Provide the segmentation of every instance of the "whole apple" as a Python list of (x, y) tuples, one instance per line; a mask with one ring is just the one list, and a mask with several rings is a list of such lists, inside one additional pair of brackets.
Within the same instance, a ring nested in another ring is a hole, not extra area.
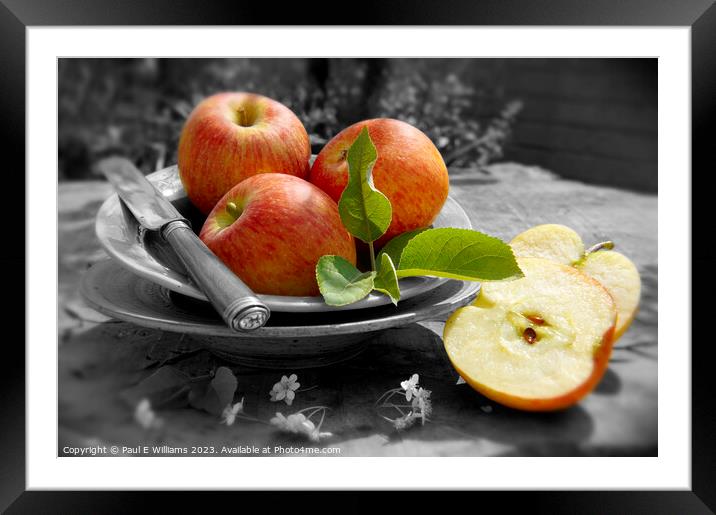
[(368, 128), (369, 134), (377, 150), (378, 157), (372, 172), (374, 186), (388, 198), (392, 205), (392, 221), (386, 232), (375, 244), (379, 247), (394, 237), (404, 232), (429, 226), (439, 213), (447, 198), (449, 186), (448, 171), (440, 153), (433, 143), (423, 132), (409, 124), (398, 120), (382, 118), (361, 121), (345, 129), (328, 142), (318, 155), (311, 168), (309, 181), (328, 193), (337, 203), (348, 181), (347, 151), (364, 126)]
[(305, 180), (285, 174), (262, 174), (247, 178), (234, 187), (216, 204), (201, 229), (200, 237), (209, 248), (256, 293), (295, 296), (314, 296), (320, 294), (314, 270), (320, 257), (327, 254), (338, 255), (355, 264), (356, 252), (354, 239), (343, 226), (338, 211), (337, 204), (325, 193)]
[(260, 173), (277, 172), (306, 178), (309, 170), (310, 146), (308, 134), (301, 122), (291, 110), (282, 104), (265, 96), (241, 92), (227, 92), (213, 95), (200, 102), (190, 115), (183, 128), (180, 138), (178, 150), (179, 175), (188, 197), (197, 208), (206, 214), (227, 191), (246, 178)]

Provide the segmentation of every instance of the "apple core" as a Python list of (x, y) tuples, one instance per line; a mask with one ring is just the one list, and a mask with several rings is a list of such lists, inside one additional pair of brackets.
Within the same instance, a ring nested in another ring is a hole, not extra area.
[(640, 302), (641, 282), (639, 272), (634, 263), (622, 254), (613, 250), (615, 246), (614, 242), (609, 240), (600, 242), (585, 250), (581, 237), (573, 230), (565, 226), (556, 224), (543, 224), (531, 228), (517, 235), (510, 244), (518, 257), (540, 257), (575, 267), (600, 282), (614, 299), (618, 313), (615, 331), (616, 340), (627, 330), (635, 316)]
[(561, 409), (573, 404), (590, 392), (602, 376), (607, 365), (613, 342), (613, 334), (616, 318), (616, 308), (612, 297), (598, 282), (570, 266), (539, 258), (517, 258), (525, 277), (513, 281), (485, 282), (477, 299), (472, 305), (457, 310), (446, 322), (443, 340), (448, 357), (460, 376), (477, 391), (498, 402), (514, 408), (539, 411)]

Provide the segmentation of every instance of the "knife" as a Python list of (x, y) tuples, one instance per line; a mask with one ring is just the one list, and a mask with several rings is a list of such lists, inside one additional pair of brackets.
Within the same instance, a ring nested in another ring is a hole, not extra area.
[(192, 230), (189, 223), (168, 200), (163, 197), (137, 168), (127, 159), (120, 157), (109, 157), (99, 162), (97, 166), (113, 186), (118, 194), (141, 225), (150, 231), (158, 231), (173, 249), (193, 280), (201, 289), (229, 327), (238, 332), (252, 331), (264, 325), (270, 316), (269, 308), (261, 302), (246, 284), (219, 260)]

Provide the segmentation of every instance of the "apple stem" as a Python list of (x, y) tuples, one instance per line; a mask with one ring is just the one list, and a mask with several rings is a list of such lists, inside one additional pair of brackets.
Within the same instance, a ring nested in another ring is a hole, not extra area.
[(238, 219), (241, 214), (241, 212), (238, 207), (234, 202), (228, 202), (226, 206), (226, 210), (228, 214), (232, 216), (234, 219)]
[(376, 264), (374, 248), (373, 242), (369, 242), (368, 245), (369, 245), (369, 249), (371, 262), (371, 269), (372, 271), (376, 271)]
[(243, 127), (247, 127), (246, 118), (246, 112), (244, 108), (240, 107), (237, 111), (238, 120), (238, 124)]
[(616, 245), (611, 241), (605, 241), (596, 244), (586, 250), (585, 254), (588, 255), (588, 254), (602, 250), (612, 250)]

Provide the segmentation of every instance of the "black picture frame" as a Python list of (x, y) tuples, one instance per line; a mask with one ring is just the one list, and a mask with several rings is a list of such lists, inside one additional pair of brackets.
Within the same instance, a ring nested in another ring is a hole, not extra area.
[[(692, 256), (692, 303), (692, 320), (706, 320), (710, 303), (697, 303), (697, 292), (713, 291), (713, 279), (706, 267), (716, 255), (712, 237), (699, 239), (699, 235), (710, 234), (710, 214), (696, 198), (709, 192), (704, 186), (716, 105), (716, 10), (713, 0), (493, 0), (361, 2), (359, 9), (336, 9), (336, 2), (282, 3), (280, 10), (269, 2), (210, 2), (206, 0), (0, 0), (0, 138), (4, 165), (9, 166), (3, 175), (3, 190), (12, 192), (0, 204), (5, 220), (16, 223), (25, 211), (25, 168), (25, 89), (26, 29), (31, 26), (176, 25), (343, 25), (348, 21), (357, 25), (538, 25), (691, 26), (692, 118), (692, 241), (701, 243), (691, 249), (682, 249)], [(710, 513), (716, 511), (716, 493), (714, 478), (716, 467), (716, 407), (710, 340), (706, 338), (691, 346), (692, 364), (692, 491), (514, 492), (479, 493), (482, 501), (499, 502), (502, 510), (525, 504), (533, 510), (555, 513)], [(0, 395), (4, 416), (0, 425), (0, 509), (12, 513), (125, 513), (149, 506), (156, 494), (145, 492), (25, 492), (25, 352), (19, 341), (25, 341), (24, 324), (6, 322), (3, 361)], [(25, 278), (33, 270), (26, 270), (25, 244), (26, 232), (14, 227), (10, 246), (0, 257), (3, 271), (25, 269), (25, 277), (17, 273), (7, 273), (13, 302), (5, 302), (6, 321), (25, 320)], [(321, 502), (339, 502), (345, 512), (372, 510), (375, 503), (353, 493), (333, 492)], [(208, 505), (203, 495), (199, 500), (179, 492), (170, 492), (171, 503), (188, 512), (196, 505), (202, 513)], [(283, 494), (270, 493), (273, 508), (303, 504), (301, 492), (289, 499)], [(422, 495), (413, 494), (403, 509), (423, 504)], [(241, 493), (243, 503), (252, 503), (257, 494)], [(450, 504), (462, 503), (461, 494), (455, 494)], [(48, 180), (55, 180), (54, 171), (47, 170)], [(687, 346), (692, 342), (663, 342)]]

